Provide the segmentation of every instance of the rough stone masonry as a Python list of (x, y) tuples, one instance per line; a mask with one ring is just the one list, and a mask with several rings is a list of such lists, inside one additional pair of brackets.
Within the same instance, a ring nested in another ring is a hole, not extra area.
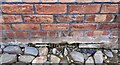
[[(116, 62), (112, 61), (114, 62), (112, 63), (116, 63), (120, 62), (120, 61), (117, 61), (118, 60), (120, 55), (119, 52), (120, 45), (119, 41), (120, 31), (119, 32), (120, 26), (119, 27), (120, 21), (120, 0), (1, 0), (0, 3), (0, 40), (1, 46), (0, 51), (0, 62), (7, 63), (18, 63), (22, 62), (23, 63), (37, 63), (38, 59), (40, 62), (47, 63), (52, 63), (50, 62), (56, 63), (60, 63), (63, 58), (63, 64), (64, 62), (73, 63), (74, 65), (75, 62), (79, 63), (79, 62), (84, 64), (87, 63), (96, 63), (94, 62), (107, 63), (112, 62), (111, 60), (110, 60), (112, 56), (115, 60), (117, 55), (118, 56), (116, 61)], [(58, 47), (51, 47), (50, 48), (47, 54), (47, 51), (45, 50), (49, 48), (49, 47), (45, 46), (46, 47), (42, 49), (43, 51), (40, 50), (36, 47), (26, 46), (29, 43), (34, 43), (32, 44), (40, 43), (38, 44), (43, 43), (48, 44), (46, 43), (53, 44), (62, 44), (66, 43), (69, 45), (63, 47), (59, 45)], [(46, 53), (45, 55), (39, 55), (39, 53)], [(73, 44), (78, 44), (76, 43), (81, 43), (77, 46)], [(8, 57), (9, 58), (2, 59), (4, 57)], [(23, 47), (19, 44), (24, 44), (26, 45), (22, 45)], [(98, 48), (96, 49), (91, 49), (93, 48)], [(108, 50), (103, 50), (105, 49), (110, 49)], [(8, 62), (5, 61), (8, 60)], [(13, 49), (15, 48), (16, 50)], [(32, 50), (29, 49), (34, 49)]]

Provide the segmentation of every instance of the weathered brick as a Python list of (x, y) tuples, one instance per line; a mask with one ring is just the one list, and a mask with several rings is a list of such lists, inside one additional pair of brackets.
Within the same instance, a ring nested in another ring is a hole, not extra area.
[(120, 0), (112, 0), (112, 2), (120, 2)]
[(114, 16), (110, 14), (98, 14), (100, 15), (96, 14), (97, 15), (93, 14), (91, 15), (87, 15), (86, 18), (86, 22), (112, 22), (114, 20)]
[(69, 35), (73, 37), (77, 37), (84, 36), (84, 32), (82, 31), (72, 31), (72, 33), (71, 31)]
[(23, 2), (40, 2), (40, 0), (23, 0)]
[(36, 7), (36, 12), (39, 14), (62, 14), (66, 13), (66, 4), (37, 4), (35, 5)]
[(82, 2), (83, 3), (89, 2), (93, 2), (93, 0), (75, 0), (80, 3)]
[(80, 14), (84, 13), (82, 14), (87, 13), (98, 13), (100, 9), (100, 4), (83, 4), (81, 5), (69, 5), (68, 13), (72, 14), (76, 14), (76, 13)]
[(120, 32), (112, 32), (111, 36), (118, 36), (119, 37), (120, 36)]
[(27, 16), (28, 15), (24, 16), (24, 22), (28, 22), (39, 23), (39, 22), (42, 23), (52, 23), (53, 21), (53, 16), (51, 15), (29, 15)]
[(103, 4), (102, 6), (101, 13), (118, 13), (119, 11), (118, 4)]
[(22, 31), (20, 30), (25, 31), (31, 30), (38, 31), (40, 30), (40, 25), (38, 24), (12, 24), (12, 26), (13, 30), (18, 31)]
[(67, 2), (65, 3), (71, 2), (75, 2), (75, 0), (59, 0), (59, 2), (65, 2), (63, 3)]
[(87, 24), (71, 24), (70, 26), (72, 31), (73, 30), (96, 30), (97, 25), (95, 24), (85, 23)]
[(111, 0), (94, 0), (94, 2), (111, 2)]
[(2, 30), (9, 31), (11, 31), (11, 28), (9, 24), (2, 24)]
[(35, 38), (39, 37), (43, 37), (41, 38), (46, 37), (50, 37), (48, 36), (52, 37), (55, 37), (56, 36), (56, 32), (53, 32), (46, 31), (42, 32), (32, 32), (32, 37), (37, 37)]
[(20, 22), (22, 22), (22, 17), (19, 15), (3, 15), (4, 22), (7, 23)]
[(117, 24), (109, 24), (105, 23), (107, 24), (99, 24), (98, 28), (101, 30), (118, 30), (119, 28), (119, 24), (115, 23)]
[(57, 0), (40, 0), (43, 2), (57, 2)]
[(109, 35), (109, 32), (107, 31), (89, 31), (85, 33), (87, 36), (104, 36)]
[(22, 0), (5, 0), (5, 2), (22, 2)]
[(57, 30), (59, 31), (64, 30), (68, 30), (69, 28), (69, 24), (42, 24), (42, 29), (45, 30), (52, 30), (50, 31)]
[(28, 38), (26, 39), (30, 38), (30, 33), (26, 32), (15, 32), (16, 39), (17, 38), (22, 38), (20, 39)]
[(7, 38), (11, 39), (15, 38), (15, 32), (8, 32), (6, 33), (5, 33), (7, 37)]
[(8, 38), (13, 39), (13, 38), (16, 39), (22, 38), (20, 39), (29, 38), (30, 36), (31, 35), (27, 32), (6, 32), (8, 33), (4, 33), (6, 34)]
[(33, 10), (33, 5), (31, 4), (3, 4), (2, 7), (2, 11), (3, 13), (14, 14), (32, 14), (34, 9)]
[(70, 15), (63, 15), (61, 16), (56, 16), (56, 21), (59, 22), (83, 22), (84, 20), (84, 16), (82, 15), (74, 15), (76, 16)]

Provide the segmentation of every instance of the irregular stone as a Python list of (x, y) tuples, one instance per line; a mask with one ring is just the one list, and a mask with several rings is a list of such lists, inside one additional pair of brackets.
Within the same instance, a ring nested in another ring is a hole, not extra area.
[(86, 61), (86, 63), (94, 63), (93, 57), (89, 57)]
[(53, 48), (52, 51), (53, 54), (56, 54), (57, 53), (57, 49), (55, 48)]
[(84, 57), (82, 53), (76, 51), (72, 51), (70, 54), (73, 60), (75, 61), (84, 62)]
[(29, 63), (33, 62), (31, 61), (36, 57), (29, 55), (20, 55), (22, 56), (18, 56), (20, 57), (18, 58), (20, 62)]
[(5, 47), (3, 51), (6, 53), (13, 53), (18, 54), (22, 54), (22, 51), (20, 47), (18, 46), (7, 46), (6, 49)]
[(106, 56), (107, 55), (109, 57), (113, 57), (113, 53), (109, 51), (105, 50), (104, 52)]
[(118, 50), (112, 50), (113, 53), (118, 53)]
[(36, 57), (32, 62), (33, 64), (31, 65), (35, 65), (35, 63), (45, 63), (47, 60), (47, 56), (39, 56), (41, 57)]
[(97, 51), (94, 55), (95, 63), (103, 63), (103, 53), (101, 51)]
[(15, 54), (10, 54), (4, 53), (6, 54), (1, 55), (0, 60), (1, 63), (13, 63), (17, 61), (17, 55)]
[(51, 54), (50, 59), (52, 63), (59, 63), (60, 62), (60, 58), (54, 55), (52, 55)]
[(36, 48), (32, 47), (25, 47), (25, 49), (24, 54), (28, 54), (36, 56), (38, 55), (38, 50)]
[(1, 49), (4, 49), (5, 47), (2, 43), (0, 46)]
[(64, 48), (64, 56), (67, 56), (68, 54), (67, 48)]
[(46, 47), (42, 47), (44, 48), (39, 48), (39, 55), (47, 55), (48, 53), (48, 48)]
[(2, 53), (2, 49), (0, 47), (0, 55)]

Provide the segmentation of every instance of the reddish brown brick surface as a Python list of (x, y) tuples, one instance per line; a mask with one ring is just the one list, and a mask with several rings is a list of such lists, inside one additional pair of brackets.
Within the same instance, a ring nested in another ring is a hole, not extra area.
[(41, 2), (57, 2), (57, 0), (41, 0)]
[(66, 13), (66, 4), (36, 4), (36, 12), (39, 14), (62, 14)]
[(2, 24), (2, 30), (9, 31), (11, 31), (11, 28), (9, 24)]
[(3, 15), (4, 22), (7, 23), (19, 22), (23, 22), (22, 19), (23, 18), (19, 15)]
[(64, 30), (68, 30), (69, 28), (69, 24), (42, 24), (42, 29), (45, 30), (58, 30), (59, 31)]
[(56, 16), (56, 21), (59, 22), (83, 22), (84, 20), (84, 16), (82, 15), (77, 15), (73, 16), (71, 15), (67, 15), (65, 16)]
[(14, 14), (33, 14), (33, 5), (31, 4), (3, 4), (2, 7), (2, 11), (3, 13)]
[(42, 23), (52, 23), (53, 21), (53, 16), (51, 15), (30, 15), (28, 16), (24, 16), (24, 22), (28, 22), (39, 23), (39, 22)]
[(85, 35), (90, 36), (100, 36), (109, 35), (109, 32), (107, 31), (90, 31), (85, 33), (87, 34)]
[(117, 24), (99, 24), (98, 28), (99, 26), (99, 29), (106, 30), (118, 30), (120, 28), (119, 25), (120, 24), (115, 23)]
[(94, 15), (87, 15), (86, 18), (86, 22), (112, 22), (114, 19), (114, 15), (106, 14), (102, 15), (102, 14), (97, 15), (93, 14)]
[(103, 4), (102, 7), (101, 13), (118, 13), (119, 11), (118, 4)]
[(40, 0), (21, 0), (24, 2), (40, 2)]
[(68, 2), (66, 3), (71, 2), (75, 2), (75, 0), (59, 0), (59, 2), (64, 2), (62, 3)]
[(38, 24), (12, 24), (12, 26), (13, 30), (18, 31), (22, 30), (23, 31), (31, 30), (38, 31), (40, 30), (40, 25)]
[(96, 26), (98, 25), (94, 24), (71, 24), (70, 27), (71, 25), (71, 30), (96, 30)]
[(69, 12), (71, 14), (75, 14), (76, 13), (80, 14), (85, 13), (98, 13), (100, 10), (100, 4), (85, 4), (81, 5), (69, 5), (68, 13)]

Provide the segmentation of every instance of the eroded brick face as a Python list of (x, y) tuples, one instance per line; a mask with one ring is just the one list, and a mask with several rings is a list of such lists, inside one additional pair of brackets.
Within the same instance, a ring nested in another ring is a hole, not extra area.
[(62, 14), (66, 13), (66, 4), (37, 4), (35, 5), (36, 7), (36, 12), (39, 14)]
[(31, 4), (3, 4), (2, 7), (2, 11), (3, 13), (12, 14), (33, 14), (33, 5)]

